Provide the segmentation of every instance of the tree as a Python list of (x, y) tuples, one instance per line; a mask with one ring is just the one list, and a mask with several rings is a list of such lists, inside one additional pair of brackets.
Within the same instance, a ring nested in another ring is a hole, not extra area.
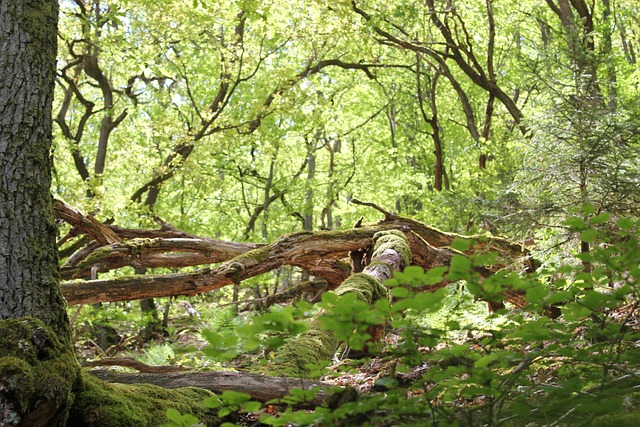
[[(74, 359), (62, 293), (69, 304), (203, 293), (284, 267), (301, 269), (316, 279), (268, 297), (282, 301), (304, 288), (333, 289), (365, 265), (374, 234), (394, 230), (407, 238), (414, 264), (432, 272), (413, 273), (417, 289), (395, 291), (394, 297), (419, 295), (426, 285), (435, 293), (398, 305), (429, 303), (434, 310), (448, 280), (466, 279), (473, 296), (495, 302), (509, 301), (542, 317), (549, 304), (564, 304), (564, 313), (586, 323), (590, 314), (608, 316), (585, 304), (610, 298), (608, 293), (554, 280), (555, 270), (533, 279), (508, 271), (536, 269), (525, 248), (504, 238), (474, 234), (475, 243), (446, 248), (460, 238), (378, 207), (391, 204), (423, 221), (460, 232), (496, 231), (492, 218), (508, 218), (499, 225), (511, 233), (543, 221), (579, 236), (585, 267), (598, 255), (598, 231), (588, 227), (605, 221), (601, 209), (621, 215), (638, 206), (637, 73), (634, 35), (639, 27), (632, 2), (588, 2), (580, 0), (473, 2), (468, 0), (418, 1), (357, 0), (326, 5), (321, 2), (145, 0), (78, 0), (61, 2), (64, 20), (61, 26), (54, 155), (56, 192), (90, 213), (86, 215), (58, 200), (53, 204), (65, 234), (60, 240), (63, 279), (91, 277), (101, 272), (120, 277), (124, 266), (139, 273), (148, 268), (179, 268), (220, 264), (195, 270), (63, 283), (59, 291), (50, 187), (51, 106), (57, 5), (52, 0), (1, 2), (3, 38), (0, 44), (0, 163), (3, 175), (0, 179), (0, 319), (0, 403), (9, 424), (36, 425), (138, 425), (157, 421), (167, 406), (214, 420), (199, 402), (211, 393), (200, 389), (171, 393), (157, 388), (108, 385), (81, 373)], [(610, 275), (584, 267), (584, 278), (612, 287), (629, 280), (630, 261)], [(372, 207), (385, 215), (381, 222), (363, 225), (360, 216)], [(504, 214), (529, 209), (535, 217), (520, 224)], [(562, 226), (563, 220), (586, 201), (583, 218)], [(611, 298), (632, 298), (636, 289), (624, 285)], [(569, 289), (557, 294), (546, 288), (547, 281)], [(152, 224), (161, 223), (160, 230), (124, 228)], [(492, 354), (476, 367), (495, 366)], [(486, 254), (487, 248), (500, 252), (497, 260)], [(635, 223), (622, 220), (622, 228), (632, 229)], [(324, 355), (330, 359), (335, 339)], [(377, 308), (390, 309), (382, 298)], [(477, 260), (494, 261), (489, 268)], [(434, 336), (424, 346), (434, 347)]]
[[(59, 291), (55, 223), (50, 192), (51, 176), (51, 111), (55, 71), (58, 6), (56, 0), (45, 0), (37, 2), (3, 0), (0, 4), (0, 27), (4, 28), (0, 58), (0, 109), (3, 119), (0, 125), (0, 198), (0, 252), (0, 317), (2, 321), (3, 336), (0, 381), (3, 385), (0, 395), (5, 425), (64, 425), (72, 400), (71, 390), (79, 374), (79, 368), (74, 361), (64, 300)], [(23, 339), (22, 350), (16, 343)], [(66, 373), (54, 372), (64, 368)]]
[[(0, 110), (3, 118), (0, 124), (1, 177), (0, 182), (0, 249), (2, 256), (0, 263), (0, 388), (1, 424), (9, 426), (118, 425), (141, 425), (158, 416), (151, 411), (144, 411), (145, 402), (139, 398), (140, 392), (111, 388), (93, 379), (82, 375), (72, 349), (70, 331), (64, 301), (60, 293), (56, 244), (56, 228), (50, 191), (51, 177), (51, 114), (55, 70), (58, 5), (56, 0), (28, 1), (1, 0), (0, 5), (0, 26), (3, 30), (0, 57)], [(205, 392), (163, 392), (151, 398), (166, 405), (186, 399), (196, 404), (211, 393)], [(194, 411), (195, 407), (188, 403), (181, 410)]]
[(55, 242), (56, 228), (50, 192), (51, 107), (55, 74), (57, 10), (57, 1), (43, 1), (39, 7), (27, 1), (10, 2), (2, 1), (2, 25), (7, 29), (0, 58), (1, 87), (0, 107), (3, 117), (0, 130), (1, 167), (0, 190), (3, 199), (0, 205), (0, 221), (1, 231), (0, 246), (3, 256), (0, 262), (0, 288), (2, 292), (2, 301), (0, 314), (3, 319), (30, 316), (40, 319), (47, 325), (68, 339), (69, 333), (64, 303), (58, 291), (57, 254)]

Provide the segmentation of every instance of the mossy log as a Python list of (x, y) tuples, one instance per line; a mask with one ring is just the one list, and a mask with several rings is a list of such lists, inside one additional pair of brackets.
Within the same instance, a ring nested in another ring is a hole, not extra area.
[(196, 387), (219, 393), (230, 390), (249, 394), (253, 400), (264, 402), (280, 400), (289, 394), (292, 389), (309, 390), (317, 390), (315, 397), (305, 402), (300, 402), (294, 405), (299, 408), (316, 407), (323, 403), (335, 386), (317, 381), (283, 377), (261, 375), (252, 373), (223, 371), (195, 372), (147, 373), (120, 373), (108, 370), (91, 370), (91, 374), (105, 381), (116, 383), (131, 384), (143, 383), (156, 385), (170, 389), (189, 387)]
[[(393, 229), (401, 230), (408, 240), (412, 255), (412, 263), (427, 269), (448, 264), (457, 252), (443, 246), (462, 236), (443, 232), (410, 219), (392, 216), (377, 224), (337, 231), (298, 232), (283, 236), (270, 244), (252, 249), (236, 247), (232, 250), (242, 253), (214, 268), (207, 268), (192, 272), (161, 275), (129, 276), (113, 279), (61, 283), (61, 290), (69, 305), (88, 303), (129, 300), (157, 297), (200, 294), (268, 272), (285, 265), (297, 266), (327, 281), (333, 290), (349, 276), (351, 269), (344, 261), (350, 252), (367, 250), (371, 245), (371, 240), (377, 232)], [(493, 268), (516, 266), (521, 269), (533, 269), (526, 248), (499, 238), (481, 236), (466, 254), (496, 250), (500, 255), (500, 260)], [(121, 263), (145, 265), (154, 257), (183, 257), (176, 253), (168, 254), (156, 253), (161, 250), (169, 251), (168, 240), (161, 241), (150, 239), (147, 244), (129, 245), (120, 244), (106, 247), (102, 253), (105, 258), (128, 251), (127, 257), (135, 260)], [(194, 250), (188, 254), (194, 259), (201, 259), (193, 255), (199, 245), (191, 240), (188, 244)], [(211, 243), (207, 248), (209, 257), (213, 257), (218, 243)], [(517, 295), (507, 295), (505, 300), (513, 302), (521, 298)], [(492, 272), (488, 270), (479, 268), (479, 273), (486, 278)], [(101, 256), (92, 256), (94, 265), (101, 265)], [(220, 246), (220, 253), (230, 254), (224, 246)], [(84, 268), (90, 267), (85, 261)], [(178, 251), (186, 251), (182, 246)]]
[(207, 426), (217, 426), (221, 424), (221, 420), (217, 418), (214, 411), (205, 407), (203, 403), (204, 399), (213, 395), (211, 391), (202, 388), (188, 387), (169, 389), (158, 385), (148, 384), (115, 384), (106, 382), (86, 373), (82, 373), (78, 387), (74, 391), (74, 402), (69, 414), (67, 427), (101, 427), (106, 426), (125, 427), (154, 427), (168, 422), (166, 414), (167, 409), (172, 408), (184, 414), (190, 414), (195, 416)]
[[(74, 236), (78, 233), (84, 233), (91, 237), (92, 242), (72, 255), (61, 268), (62, 280), (88, 276), (94, 266), (101, 272), (128, 266), (153, 268), (157, 267), (178, 268), (223, 262), (264, 246), (264, 244), (231, 242), (198, 236), (181, 231), (166, 223), (158, 230), (124, 228), (108, 224), (101, 224), (92, 217), (84, 215), (76, 209), (70, 207), (60, 200), (56, 200), (54, 205), (58, 218), (67, 222), (73, 227), (70, 235)], [(423, 240), (410, 239), (415, 264), (428, 268), (438, 249), (448, 246), (457, 238), (473, 239), (475, 243), (465, 253), (469, 255), (494, 251), (501, 255), (496, 268), (517, 264), (526, 269), (534, 269), (534, 263), (527, 249), (522, 245), (500, 237), (483, 235), (467, 236), (445, 232), (412, 219), (387, 213), (384, 219), (376, 223), (357, 227), (365, 231), (353, 236), (348, 230), (327, 232), (326, 238), (333, 239), (332, 232), (347, 239), (352, 237), (355, 246), (369, 241), (377, 231), (393, 229), (403, 230), (408, 235), (409, 231)], [(346, 244), (342, 251), (334, 246), (331, 251), (315, 254), (334, 259), (345, 258), (351, 250)], [(437, 258), (446, 258), (447, 250)], [(309, 231), (291, 235), (307, 235)], [(306, 241), (300, 238), (300, 245)], [(61, 242), (68, 241), (66, 236)], [(430, 248), (424, 253), (423, 248)]]
[(62, 265), (60, 273), (63, 280), (68, 280), (80, 277), (87, 277), (93, 268), (100, 272), (104, 272), (128, 266), (139, 268), (178, 268), (223, 262), (265, 245), (260, 244), (240, 243), (195, 237), (166, 238), (160, 237), (154, 238), (135, 238), (103, 246), (92, 244), (75, 253)]
[[(394, 271), (402, 270), (411, 260), (411, 251), (404, 233), (396, 230), (378, 231), (372, 238), (373, 250), (370, 264), (360, 273), (353, 274), (342, 283), (334, 292), (338, 295), (354, 294), (357, 300), (371, 304), (380, 298), (386, 297), (387, 293), (381, 282), (393, 276)], [(322, 327), (322, 311), (311, 322), (307, 331), (297, 337), (289, 339), (280, 349), (270, 370), (273, 373), (281, 373), (290, 376), (303, 376), (307, 375), (312, 365), (317, 365), (330, 360), (337, 349), (339, 343), (334, 333)]]
[(80, 381), (80, 368), (70, 347), (66, 346), (54, 333), (39, 320), (27, 317), (0, 321), (0, 426), (64, 426), (73, 400), (73, 390)]

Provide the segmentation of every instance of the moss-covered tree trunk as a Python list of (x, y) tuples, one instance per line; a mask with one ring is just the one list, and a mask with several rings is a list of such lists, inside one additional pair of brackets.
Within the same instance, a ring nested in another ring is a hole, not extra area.
[[(412, 254), (406, 236), (402, 232), (395, 230), (378, 231), (373, 237), (372, 242), (373, 250), (370, 264), (361, 272), (349, 276), (334, 292), (339, 295), (355, 294), (356, 299), (370, 304), (382, 297), (386, 296), (386, 290), (382, 283), (392, 277), (394, 271), (400, 271), (411, 262)], [(308, 330), (299, 336), (288, 340), (279, 351), (274, 363), (271, 368), (271, 372), (285, 374), (289, 376), (305, 376), (309, 371), (309, 366), (319, 364), (325, 361), (329, 361), (337, 349), (339, 343), (334, 333), (322, 326), (321, 314), (312, 320)]]
[(28, 316), (38, 318), (62, 336), (69, 337), (69, 328), (64, 302), (59, 291), (57, 249), (55, 244), (56, 228), (50, 193), (51, 108), (55, 75), (57, 12), (57, 0), (0, 0), (0, 317), (4, 319)]
[(56, 229), (50, 192), (51, 113), (55, 74), (58, 6), (57, 0), (0, 0), (0, 320), (0, 425), (49, 426), (64, 425), (72, 400), (72, 389), (80, 373), (71, 349), (69, 326), (64, 301), (60, 293), (56, 241)]

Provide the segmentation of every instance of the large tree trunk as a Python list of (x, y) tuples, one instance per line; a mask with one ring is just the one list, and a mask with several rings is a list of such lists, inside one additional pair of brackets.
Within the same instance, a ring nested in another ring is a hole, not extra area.
[(69, 336), (69, 327), (63, 300), (58, 289), (58, 263), (55, 242), (56, 232), (50, 192), (51, 109), (55, 74), (57, 13), (57, 0), (1, 0), (0, 6), (0, 151), (0, 319), (30, 316), (39, 319), (65, 338)]
[(59, 290), (58, 260), (55, 242), (56, 230), (50, 193), (51, 112), (55, 72), (58, 4), (56, 0), (0, 0), (0, 320), (0, 356), (0, 424), (4, 426), (64, 426), (73, 399), (72, 389), (80, 372), (70, 344), (70, 330), (64, 302)]
[(125, 426), (158, 425), (164, 421), (166, 408), (173, 407), (185, 412), (206, 416), (211, 414), (200, 402), (212, 393), (206, 390), (165, 390), (155, 386), (121, 387), (105, 384), (93, 378), (82, 375), (71, 346), (69, 325), (64, 301), (60, 293), (56, 241), (56, 228), (50, 192), (51, 176), (51, 117), (56, 57), (58, 0), (0, 0), (0, 426), (34, 427), (45, 426)]

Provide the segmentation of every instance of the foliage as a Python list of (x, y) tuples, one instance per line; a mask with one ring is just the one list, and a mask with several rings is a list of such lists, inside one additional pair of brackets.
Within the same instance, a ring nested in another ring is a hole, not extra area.
[[(637, 411), (640, 398), (635, 391), (640, 383), (636, 342), (640, 339), (636, 309), (640, 300), (640, 239), (640, 221), (636, 219), (603, 220), (589, 226), (576, 216), (568, 222), (596, 245), (588, 257), (593, 269), (586, 273), (581, 263), (542, 269), (529, 276), (500, 272), (481, 282), (472, 269), (487, 262), (486, 256), (468, 259), (449, 268), (427, 271), (411, 266), (387, 282), (393, 301), (379, 300), (373, 310), (362, 307), (350, 311), (355, 301), (328, 295), (324, 302), (327, 321), (323, 325), (359, 348), (367, 340), (366, 328), (373, 324), (389, 324), (397, 338), (382, 348), (370, 347), (376, 357), (394, 361), (393, 368), (379, 376), (372, 391), (337, 406), (320, 407), (311, 412), (287, 409), (275, 416), (263, 413), (260, 422), (271, 425), (418, 425), (429, 419), (433, 425), (515, 425), (546, 424), (559, 420), (562, 426), (589, 423), (606, 425), (615, 415)], [(473, 297), (500, 299), (502, 294), (511, 291), (525, 292), (527, 305), (521, 309), (512, 309), (509, 314), (480, 312), (473, 306)], [(424, 287), (437, 282), (444, 275), (455, 281), (465, 276), (466, 292), (456, 286), (425, 293)], [(222, 396), (222, 407), (237, 411), (248, 396), (230, 400)], [(549, 318), (550, 306), (560, 307), (560, 318)], [(470, 306), (477, 312), (471, 317), (467, 311)], [(454, 292), (462, 295), (455, 301), (451, 297)]]

